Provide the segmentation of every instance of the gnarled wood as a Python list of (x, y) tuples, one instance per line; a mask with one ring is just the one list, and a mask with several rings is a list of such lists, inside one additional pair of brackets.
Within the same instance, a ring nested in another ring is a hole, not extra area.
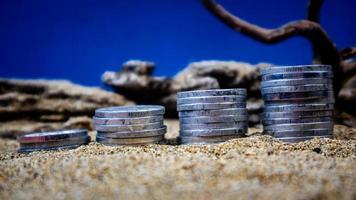
[(319, 24), (320, 18), (320, 9), (324, 1), (325, 0), (310, 0), (308, 4), (307, 14), (307, 18), (309, 21), (318, 22)]
[(347, 47), (349, 48), (342, 49), (340, 52), (340, 54), (341, 58), (345, 60), (346, 59), (348, 59), (352, 57), (356, 56), (356, 47)]
[(276, 29), (267, 29), (248, 22), (232, 14), (226, 10), (220, 5), (213, 0), (201, 0), (207, 9), (219, 19), (231, 28), (249, 37), (251, 37), (261, 42), (271, 44), (280, 42), (295, 36), (301, 36), (309, 40), (312, 45), (314, 53), (313, 63), (332, 65), (334, 74), (334, 88), (335, 94), (338, 94), (341, 88), (343, 80), (343, 72), (342, 67), (340, 67), (342, 61), (339, 53), (336, 47), (325, 31), (323, 29), (317, 22), (319, 21), (319, 11), (323, 1), (321, 0), (311, 0), (309, 4), (307, 17), (311, 20), (301, 20), (290, 22)]

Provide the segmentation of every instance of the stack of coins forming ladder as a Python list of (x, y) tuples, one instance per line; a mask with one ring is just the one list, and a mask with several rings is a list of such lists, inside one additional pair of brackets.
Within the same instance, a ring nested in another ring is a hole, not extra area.
[(45, 151), (52, 150), (56, 150), (69, 149), (76, 148), (82, 145), (90, 143), (90, 138), (88, 135), (87, 130), (81, 129), (76, 129), (74, 130), (66, 130), (46, 132), (42, 132), (26, 134), (18, 138), (18, 142), (20, 143), (20, 148), (18, 151), (21, 153), (29, 153), (34, 151), (47, 150)]
[(333, 130), (333, 121), (334, 97), (332, 83), (332, 79), (333, 75), (331, 66), (321, 65), (304, 65), (302, 66), (295, 66), (269, 67), (261, 70), (262, 78), (262, 88), (261, 90), (265, 105), (262, 121), (264, 128), (264, 132), (274, 137), (286, 142), (297, 142), (307, 140), (317, 136), (320, 137), (328, 137), (332, 136)]
[(138, 106), (127, 106), (113, 107), (97, 109), (95, 112), (94, 120), (95, 128), (97, 131), (96, 141), (103, 144), (110, 145), (140, 145), (153, 143), (157, 143), (163, 140), (166, 132), (166, 127), (163, 123), (163, 116), (165, 112), (165, 108), (163, 106), (149, 105), (140, 105)]
[(227, 140), (243, 136), (247, 132), (248, 126), (248, 118), (246, 106), (246, 89), (215, 89), (213, 90), (203, 90), (179, 92), (177, 95), (177, 108), (179, 113), (180, 127), (180, 143), (184, 144), (191, 143), (212, 143), (223, 142)]

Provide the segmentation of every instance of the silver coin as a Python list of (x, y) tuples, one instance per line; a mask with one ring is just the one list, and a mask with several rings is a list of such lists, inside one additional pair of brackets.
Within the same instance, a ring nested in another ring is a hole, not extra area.
[(95, 125), (95, 129), (98, 131), (105, 132), (123, 132), (136, 131), (140, 131), (152, 129), (157, 129), (162, 127), (163, 125), (163, 121), (159, 122), (145, 124), (141, 124), (127, 125)]
[(232, 139), (241, 138), (241, 135), (228, 135), (230, 136), (226, 136), (208, 137), (190, 136), (180, 136), (179, 138), (180, 144), (204, 144), (219, 143), (227, 141)]
[(294, 137), (319, 136), (331, 135), (333, 134), (333, 130), (327, 129), (310, 129), (312, 130), (302, 131), (275, 131), (263, 132), (276, 138), (287, 137)]
[(226, 115), (232, 115), (245, 116), (249, 113), (248, 112), (246, 108), (233, 108), (231, 109), (210, 110), (206, 110), (188, 111), (182, 111), (178, 113), (180, 118), (183, 117), (195, 117), (208, 116), (212, 117)]
[(167, 128), (164, 124), (162, 127), (162, 128), (146, 130), (142, 131), (138, 131), (120, 132), (97, 132), (97, 136), (101, 137), (116, 138), (134, 138), (151, 137), (155, 136), (164, 135), (166, 132)]
[(264, 105), (265, 107), (270, 106), (279, 106), (295, 104), (333, 104), (335, 103), (335, 99), (332, 97), (325, 97), (327, 98), (322, 97), (321, 98), (309, 99), (287, 99), (275, 101), (266, 101), (265, 99)]
[(135, 106), (121, 106), (115, 107), (101, 108), (96, 110), (95, 113), (95, 117), (110, 118), (118, 118), (137, 117), (143, 117), (159, 115), (163, 115), (166, 109), (162, 106), (156, 105), (137, 105)]
[(178, 98), (194, 97), (199, 96), (224, 96), (229, 95), (246, 96), (246, 89), (242, 88), (237, 88), (233, 89), (218, 89), (202, 90), (186, 91), (178, 92), (177, 95)]
[(292, 104), (288, 105), (283, 105), (265, 106), (264, 108), (264, 112), (286, 112), (303, 111), (309, 111), (328, 110), (333, 110), (334, 108), (334, 104)]
[(211, 116), (192, 117), (180, 117), (179, 120), (181, 124), (191, 124), (208, 123), (227, 122), (246, 122), (248, 119), (248, 115), (223, 115), (219, 116), (215, 116), (209, 117)]
[(197, 124), (188, 124), (180, 123), (180, 129), (183, 130), (198, 130), (205, 129), (203, 130), (210, 129), (218, 129), (229, 128), (233, 128), (246, 127), (247, 125), (247, 121), (243, 121), (245, 122), (232, 122), (228, 123), (228, 122), (219, 123), (215, 123)]
[(333, 74), (332, 72), (312, 71), (314, 72), (300, 72), (296, 73), (292, 72), (286, 73), (280, 73), (263, 75), (262, 77), (262, 81), (276, 80), (283, 79), (289, 79), (306, 78), (304, 79), (311, 78), (333, 78)]
[(333, 118), (331, 117), (315, 117), (311, 118), (299, 118), (301, 119), (295, 118), (280, 118), (268, 119), (264, 119), (262, 120), (262, 124), (266, 126), (270, 125), (281, 124), (297, 123), (301, 123), (322, 122), (333, 122)]
[(247, 133), (248, 126), (246, 125), (245, 127), (241, 127), (237, 128), (236, 127), (232, 128), (216, 129), (210, 129), (192, 130), (180, 130), (180, 136), (196, 136), (205, 137), (203, 136), (209, 137), (214, 136), (233, 135), (242, 135), (246, 133)]
[(328, 129), (332, 130), (333, 128), (333, 123), (331, 122), (319, 122), (315, 123), (304, 123), (286, 124), (278, 124), (266, 126), (263, 126), (263, 130), (266, 131), (297, 131), (301, 130), (320, 129)]
[(322, 98), (333, 98), (334, 96), (334, 95), (333, 91), (316, 91), (312, 92), (307, 92), (289, 93), (276, 93), (266, 94), (262, 94), (262, 97), (264, 101), (272, 101), (291, 100), (308, 100)]
[(289, 137), (281, 138), (277, 138), (275, 139), (279, 140), (283, 142), (290, 143), (294, 143), (301, 142), (309, 140), (316, 138), (330, 138), (333, 136), (327, 135), (323, 136), (319, 136), (315, 137), (317, 136), (303, 137)]
[(320, 71), (332, 72), (332, 67), (329, 65), (298, 65), (296, 66), (271, 66), (263, 68), (260, 71), (261, 75), (269, 74), (282, 73), (295, 72)]
[(37, 151), (59, 151), (63, 150), (74, 149), (79, 147), (83, 145), (86, 145), (84, 144), (81, 144), (77, 145), (69, 145), (56, 147), (40, 148), (20, 148), (18, 151), (18, 153), (29, 153)]
[(149, 137), (139, 138), (116, 138), (98, 137), (97, 135), (96, 140), (96, 141), (102, 144), (109, 145), (140, 145), (157, 143), (163, 140), (164, 138), (163, 134), (158, 136)]
[(311, 85), (307, 85), (291, 86), (282, 86), (274, 87), (262, 88), (261, 91), (262, 94), (279, 93), (299, 92), (303, 92), (318, 91), (332, 90), (333, 89), (333, 85), (331, 84), (315, 84)]
[(333, 111), (331, 110), (329, 111), (303, 111), (285, 112), (263, 112), (262, 114), (262, 118), (266, 120), (268, 120), (276, 118), (294, 118), (299, 119), (303, 118), (322, 117), (328, 117), (333, 116)]
[(82, 129), (74, 129), (70, 130), (62, 130), (43, 132), (36, 132), (23, 135), (18, 138), (18, 142), (23, 143), (33, 143), (44, 142), (61, 140), (69, 138), (76, 138), (81, 137), (88, 136), (87, 131), (88, 130)]
[(306, 79), (302, 78), (300, 79), (282, 79), (266, 81), (262, 81), (261, 83), (261, 87), (262, 89), (270, 87), (287, 86), (305, 85), (314, 84), (333, 84), (333, 80), (332, 79), (322, 78), (310, 78)]
[(53, 148), (65, 146), (70, 146), (75, 145), (86, 144), (90, 142), (90, 138), (89, 136), (86, 136), (82, 137), (74, 138), (70, 138), (54, 141), (41, 142), (31, 143), (20, 143), (20, 149), (26, 149), (33, 148), (37, 149), (46, 148)]
[(240, 103), (246, 102), (246, 97), (244, 96), (235, 96), (232, 95), (228, 96), (204, 96), (194, 97), (180, 98), (177, 99), (177, 104), (180, 105), (185, 104), (204, 103), (214, 103), (233, 102)]
[(246, 103), (211, 103), (201, 104), (195, 103), (197, 104), (186, 104), (178, 105), (177, 108), (178, 111), (182, 111), (205, 110), (214, 110), (220, 109), (239, 108), (244, 108), (246, 107)]
[(126, 118), (101, 118), (93, 117), (93, 120), (95, 124), (102, 125), (126, 125), (143, 124), (159, 122), (164, 120), (163, 115), (161, 116), (154, 116), (144, 117)]

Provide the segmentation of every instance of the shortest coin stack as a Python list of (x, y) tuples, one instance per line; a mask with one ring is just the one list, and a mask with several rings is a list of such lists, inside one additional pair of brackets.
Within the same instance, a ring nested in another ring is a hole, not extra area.
[(203, 90), (179, 92), (177, 95), (177, 108), (179, 113), (180, 127), (180, 143), (184, 144), (193, 143), (215, 143), (227, 141), (227, 140), (239, 137), (247, 133), (248, 123), (246, 104), (246, 89), (214, 89), (210, 90)]
[(94, 122), (97, 133), (96, 140), (98, 142), (107, 145), (139, 145), (157, 143), (163, 140), (167, 129), (163, 122), (163, 116), (165, 112), (165, 108), (163, 106), (153, 105), (139, 105), (137, 106), (124, 106), (103, 108), (95, 110)]
[(19, 137), (18, 140), (20, 144), (20, 148), (18, 152), (23, 153), (29, 153), (34, 151), (47, 150), (56, 150), (69, 149), (76, 148), (82, 145), (90, 143), (90, 138), (88, 135), (87, 130), (81, 129), (74, 129), (72, 130), (65, 130), (46, 132), (39, 132), (27, 134)]

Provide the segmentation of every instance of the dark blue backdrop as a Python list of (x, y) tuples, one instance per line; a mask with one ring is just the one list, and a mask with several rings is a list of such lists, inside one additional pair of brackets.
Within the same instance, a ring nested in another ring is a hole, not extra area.
[[(36, 78), (62, 78), (69, 79), (75, 82), (88, 85), (100, 85), (100, 77), (104, 70), (117, 70), (126, 59), (146, 59), (156, 62), (157, 66), (156, 75), (173, 75), (190, 62), (206, 59), (236, 60), (254, 63), (262, 61), (278, 64), (302, 64), (311, 62), (311, 51), (309, 43), (304, 38), (294, 38), (276, 45), (264, 45), (231, 30), (221, 23), (201, 6), (200, 0), (65, 0), (0, 0), (0, 76), (5, 77)], [(272, 28), (292, 20), (305, 18), (307, 0), (248, 0), (219, 0), (224, 6), (241, 17), (249, 21), (265, 27)], [(356, 29), (355, 16), (356, 4), (354, 0), (326, 0), (321, 12), (321, 22), (323, 26), (339, 48), (356, 45)]]

